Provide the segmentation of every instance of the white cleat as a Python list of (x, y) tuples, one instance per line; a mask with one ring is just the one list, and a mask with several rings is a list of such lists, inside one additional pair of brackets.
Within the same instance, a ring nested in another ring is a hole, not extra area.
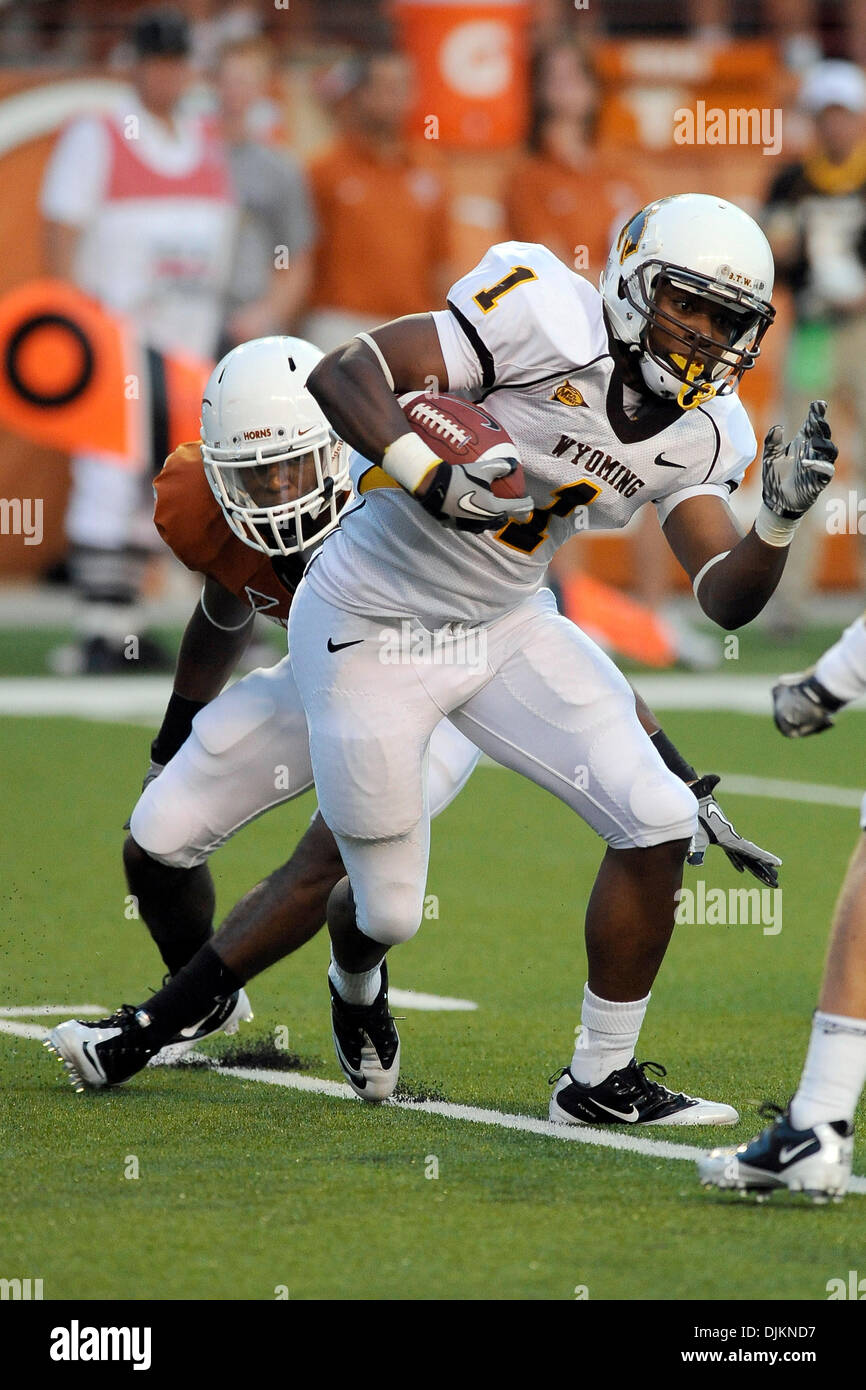
[(696, 1161), (702, 1186), (737, 1191), (744, 1197), (750, 1192), (763, 1201), (774, 1191), (785, 1188), (794, 1192), (801, 1192), (819, 1204), (841, 1200), (847, 1188), (852, 1169), (853, 1149), (853, 1128), (845, 1121), (816, 1124), (813, 1128), (798, 1130), (791, 1125), (789, 1111), (777, 1111), (775, 1121), (748, 1143), (729, 1149), (718, 1148)]

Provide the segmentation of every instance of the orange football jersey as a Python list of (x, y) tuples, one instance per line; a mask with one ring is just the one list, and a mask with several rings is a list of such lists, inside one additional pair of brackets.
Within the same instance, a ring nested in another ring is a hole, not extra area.
[(193, 441), (179, 445), (168, 458), (154, 481), (155, 501), (154, 522), (163, 540), (186, 567), (214, 580), (268, 618), (286, 626), (293, 594), (302, 576), (304, 563), (298, 555), (272, 559), (244, 544), (231, 530), (212, 492), (204, 472), (199, 442)]

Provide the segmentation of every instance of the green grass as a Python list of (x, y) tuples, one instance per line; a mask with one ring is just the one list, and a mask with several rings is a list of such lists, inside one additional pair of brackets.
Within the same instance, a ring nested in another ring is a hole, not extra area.
[[(394, 1109), (376, 1109), (191, 1069), (149, 1071), (115, 1094), (77, 1096), (59, 1081), (56, 1065), (37, 1042), (0, 1034), (0, 1083), (4, 1096), (0, 1277), (42, 1277), (47, 1298), (90, 1297), (268, 1299), (284, 1284), (293, 1298), (570, 1299), (580, 1283), (598, 1298), (819, 1299), (829, 1279), (863, 1266), (866, 1199), (852, 1194), (840, 1208), (811, 1208), (783, 1196), (762, 1207), (701, 1192), (690, 1163), (663, 1161)], [(406, 1084), (456, 1101), (545, 1116), (550, 1072), (568, 1061), (585, 972), (581, 920), (600, 851), (596, 838), (559, 803), (508, 773), (483, 768), (436, 826), (428, 891), (439, 897), (440, 916), (391, 957), (393, 985), (478, 1000), (477, 1013), (408, 1013), (401, 1026)], [(60, 720), (6, 719), (2, 723), (0, 950), (5, 966), (0, 1005), (138, 1001), (160, 982), (161, 966), (140, 922), (126, 921), (118, 849), (147, 755), (147, 730)], [(755, 1132), (762, 1098), (787, 1099), (799, 1075), (836, 891), (858, 831), (854, 812), (722, 794), (738, 828), (785, 857), (782, 932), (764, 937), (759, 926), (679, 928), (653, 994), (638, 1055), (663, 1061), (674, 1085), (736, 1103), (743, 1122), (722, 1135), (737, 1142)], [(787, 745), (762, 718), (671, 714), (664, 727), (701, 770), (719, 769), (858, 787), (864, 717), (849, 714), (829, 737)], [(313, 1075), (335, 1078), (324, 980), (328, 945), (322, 936), (250, 986), (257, 1018), (249, 1034), (266, 1045), (280, 1026)], [(310, 797), (258, 821), (214, 861), (220, 911), (291, 851), (311, 812)], [(743, 884), (716, 850), (702, 872), (712, 886)], [(656, 1129), (651, 1136), (698, 1144), (714, 1142), (719, 1131)], [(129, 1154), (139, 1161), (139, 1179), (123, 1177)], [(423, 1176), (430, 1154), (439, 1161), (438, 1181)]]

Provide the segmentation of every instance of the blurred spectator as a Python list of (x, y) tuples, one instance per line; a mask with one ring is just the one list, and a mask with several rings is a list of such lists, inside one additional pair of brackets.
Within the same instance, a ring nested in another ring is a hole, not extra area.
[(533, 79), (533, 111), (529, 141), (530, 154), (516, 165), (505, 196), (509, 235), (516, 239), (544, 243), (568, 264), (596, 282), (606, 260), (613, 232), (651, 198), (651, 191), (620, 163), (614, 165), (596, 152), (594, 140), (600, 97), (598, 86), (577, 43), (564, 42), (542, 51), (535, 60)]
[(440, 181), (433, 172), (415, 161), (403, 137), (403, 126), (410, 100), (409, 68), (398, 54), (376, 53), (342, 62), (330, 70), (326, 84), (340, 133), (335, 145), (312, 165), (311, 174), (318, 234), (313, 289), (305, 336), (327, 351), (357, 333), (397, 316), (426, 310), (440, 302), (448, 282), (442, 266), (447, 262), (447, 215)]
[[(831, 420), (838, 400), (847, 400), (856, 420), (854, 461), (861, 481), (866, 480), (866, 124), (866, 77), (858, 66), (835, 60), (820, 63), (806, 75), (800, 102), (814, 117), (815, 143), (804, 159), (782, 169), (771, 185), (763, 221), (775, 256), (778, 281), (789, 286), (794, 295), (795, 321), (785, 363), (785, 422), (789, 437), (800, 425), (812, 398), (829, 399)], [(801, 629), (813, 580), (825, 510), (817, 506), (802, 524), (768, 618), (781, 635), (790, 635)]]
[(264, 141), (273, 131), (273, 106), (268, 95), (271, 72), (271, 52), (262, 40), (249, 40), (227, 46), (221, 57), (217, 76), (222, 130), (241, 216), (227, 300), (225, 325), (218, 355), (247, 339), (290, 331), (311, 284), (313, 223), (307, 180), (298, 163), (284, 151)]
[(216, 70), (222, 53), (226, 47), (260, 36), (264, 27), (259, 5), (242, 0), (234, 0), (230, 3), (217, 4), (212, 0), (185, 0), (184, 7), (190, 25), (192, 62), (198, 70), (210, 73)]
[[(209, 358), (216, 347), (234, 236), (236, 213), (227, 162), (199, 121), (178, 115), (178, 106), (189, 78), (189, 33), (184, 17), (172, 9), (141, 13), (133, 28), (134, 63), (130, 100), (111, 117), (80, 117), (65, 130), (54, 150), (43, 184), (41, 206), (46, 222), (46, 253), (50, 272), (75, 283), (111, 310), (125, 314), (145, 343), (167, 353), (184, 352)], [(163, 459), (126, 458), (92, 453), (75, 456), (67, 522), (72, 577), (82, 600), (80, 615), (81, 643), (72, 655), (71, 670), (135, 670), (160, 661), (152, 643), (140, 640), (137, 662), (123, 660), (123, 639), (130, 633), (147, 553), (152, 542), (150, 475)]]

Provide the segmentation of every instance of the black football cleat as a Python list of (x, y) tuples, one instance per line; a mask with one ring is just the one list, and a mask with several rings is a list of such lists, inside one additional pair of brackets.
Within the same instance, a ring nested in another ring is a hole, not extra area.
[(388, 1006), (388, 980), (387, 963), (383, 960), (381, 967), (381, 986), (375, 1001), (368, 1006), (345, 1003), (329, 978), (332, 1007), (332, 1028), (337, 1058), (348, 1083), (359, 1097), (372, 1103), (387, 1099), (393, 1092), (399, 1079), (400, 1039)]
[(794, 1129), (789, 1112), (767, 1102), (760, 1112), (765, 1119), (775, 1113), (774, 1121), (748, 1143), (729, 1149), (718, 1148), (696, 1161), (702, 1186), (757, 1194), (760, 1199), (781, 1188), (803, 1193), (816, 1203), (839, 1202), (846, 1191), (852, 1168), (853, 1146), (853, 1127), (844, 1120), (822, 1123), (803, 1130)]
[(557, 1083), (549, 1105), (549, 1119), (558, 1123), (600, 1126), (614, 1124), (641, 1125), (732, 1125), (739, 1120), (738, 1112), (732, 1106), (673, 1092), (647, 1076), (647, 1070), (664, 1077), (666, 1069), (653, 1061), (638, 1063), (633, 1058), (627, 1066), (615, 1071), (595, 1086), (577, 1083), (567, 1067), (550, 1078), (550, 1084)]
[(251, 1022), (254, 1016), (245, 989), (241, 988), (225, 998), (216, 1000), (212, 1009), (198, 1022), (182, 1029), (164, 1045), (152, 1059), (150, 1065), (172, 1065), (180, 1061), (201, 1041), (218, 1033), (233, 1035), (237, 1033), (241, 1022)]
[(53, 1029), (44, 1044), (64, 1065), (71, 1085), (78, 1092), (121, 1084), (144, 1068), (159, 1049), (159, 1043), (152, 1041), (148, 1034), (150, 1020), (147, 1014), (131, 1005), (122, 1005), (117, 1012), (100, 1021), (68, 1020)]
[(204, 1018), (182, 1030), (167, 1042), (159, 1039), (152, 1027), (152, 1020), (144, 1008), (125, 1005), (109, 1017), (100, 1021), (68, 1020), (53, 1029), (44, 1045), (62, 1061), (74, 1090), (97, 1089), (122, 1084), (150, 1064), (170, 1065), (178, 1061), (201, 1040), (220, 1032), (231, 1034), (237, 1031), (239, 1022), (251, 1020), (253, 1016), (245, 990), (241, 989), (218, 1001)]

